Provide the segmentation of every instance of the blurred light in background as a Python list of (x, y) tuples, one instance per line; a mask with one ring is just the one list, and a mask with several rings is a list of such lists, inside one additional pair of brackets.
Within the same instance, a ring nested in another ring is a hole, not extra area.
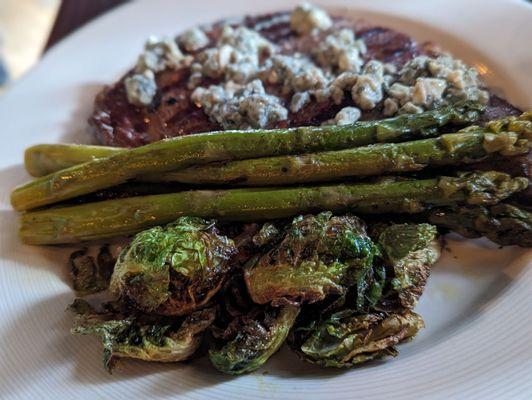
[(37, 61), (41, 54), (51, 29), (61, 0), (0, 0), (0, 56), (7, 70), (11, 80), (16, 79), (26, 71)]

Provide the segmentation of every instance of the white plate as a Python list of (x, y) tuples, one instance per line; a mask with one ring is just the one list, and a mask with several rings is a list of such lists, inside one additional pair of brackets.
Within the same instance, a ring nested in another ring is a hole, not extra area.
[[(260, 2), (203, 0), (180, 2), (151, 0), (133, 3), (109, 13), (54, 47), (33, 70), (18, 82), (0, 100), (0, 120), (3, 124), (0, 153), (0, 176), (2, 191), (0, 218), (0, 317), (2, 345), (0, 361), (0, 397), (33, 399), (128, 398), (164, 397), (246, 399), (252, 398), (305, 399), (333, 398), (454, 399), (532, 399), (532, 314), (530, 310), (532, 279), (532, 252), (513, 247), (500, 249), (483, 240), (465, 241), (457, 237), (449, 238), (450, 249), (435, 268), (417, 311), (425, 318), (427, 327), (415, 341), (401, 346), (398, 358), (347, 371), (325, 370), (304, 364), (286, 350), (273, 357), (262, 370), (250, 375), (234, 378), (217, 373), (205, 360), (173, 365), (126, 362), (111, 376), (104, 371), (98, 342), (95, 338), (69, 336), (71, 317), (64, 309), (74, 297), (67, 280), (66, 261), (68, 251), (59, 248), (22, 246), (16, 238), (17, 216), (10, 208), (8, 198), (11, 187), (28, 179), (21, 164), (24, 147), (39, 142), (87, 141), (86, 119), (90, 112), (93, 97), (103, 84), (112, 82), (132, 64), (148, 34), (172, 34), (194, 25), (230, 16), (291, 8), (294, 2), (283, 0)], [(410, 33), (420, 40), (433, 40), (480, 69), (490, 85), (501, 88), (511, 101), (525, 108), (532, 109), (532, 22), (532, 7), (524, 1), (449, 0), (433, 1), (339, 1), (327, 1), (329, 9), (367, 19)]]

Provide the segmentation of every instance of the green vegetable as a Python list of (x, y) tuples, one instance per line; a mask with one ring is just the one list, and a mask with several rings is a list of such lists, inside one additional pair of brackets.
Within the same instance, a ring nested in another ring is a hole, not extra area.
[(36, 177), (43, 176), (57, 171), (100, 158), (106, 157), (126, 151), (122, 148), (102, 146), (71, 144), (38, 144), (30, 147), (26, 149), (24, 159), (26, 169), (29, 174)]
[(185, 315), (205, 305), (220, 288), (230, 269), (229, 259), (237, 252), (232, 240), (218, 234), (213, 222), (191, 217), (183, 217), (164, 227), (157, 227), (141, 232), (134, 237), (130, 245), (121, 252), (111, 279), (110, 289), (115, 294), (131, 302), (140, 310), (166, 315)]
[(82, 296), (99, 292), (108, 288), (110, 279), (114, 266), (115, 261), (110, 252), (108, 246), (102, 246), (97, 256), (96, 262), (93, 257), (87, 254), (87, 248), (78, 250), (72, 253), (69, 260), (70, 271), (73, 283), (73, 287), (79, 296)]
[(333, 181), (348, 177), (375, 176), (387, 173), (419, 171), (429, 166), (459, 165), (480, 161), (493, 154), (523, 154), (529, 151), (530, 142), (513, 132), (505, 132), (496, 134), (480, 132), (445, 134), (440, 137), (401, 143), (378, 144), (350, 149), (320, 153), (261, 158), (196, 166), (155, 176), (146, 176), (141, 179), (157, 182), (175, 182), (191, 184), (202, 184), (223, 185), (232, 184), (248, 186), (269, 186), (299, 183)]
[(366, 213), (385, 213), (389, 212), (418, 213), (436, 206), (450, 206), (458, 204), (494, 204), (527, 187), (529, 181), (525, 178), (512, 178), (506, 174), (493, 171), (464, 173), (457, 177), (440, 177), (418, 180), (414, 179), (382, 182), (282, 188), (258, 188), (219, 190), (202, 190), (118, 199), (67, 207), (60, 207), (26, 213), (21, 216), (20, 238), (27, 244), (48, 244), (69, 243), (132, 234), (150, 227), (168, 223), (183, 215), (187, 215), (231, 221), (253, 221), (292, 217), (301, 214), (319, 211)]
[(512, 205), (502, 203), (496, 205), (484, 207), (485, 206), (469, 207), (465, 206), (439, 209), (431, 211), (428, 218), (431, 223), (449, 229), (469, 238), (475, 238), (484, 236), (496, 243), (504, 246), (513, 245), (517, 245), (523, 247), (532, 247), (532, 213)]
[(262, 247), (266, 245), (277, 241), (280, 237), (281, 233), (277, 227), (273, 223), (266, 222), (262, 226), (258, 232), (252, 237), (252, 243), (257, 247)]
[(251, 317), (246, 315), (238, 320), (239, 329), (232, 337), (228, 338), (223, 346), (209, 350), (209, 358), (216, 369), (228, 374), (237, 375), (254, 371), (262, 365), (279, 349), (285, 340), (299, 312), (299, 307), (289, 305), (277, 308), (268, 307), (259, 313), (253, 312)]
[(308, 322), (314, 320), (317, 315), (328, 315), (332, 312), (348, 308), (361, 314), (376, 311), (394, 311), (413, 308), (422, 293), (432, 265), (436, 262), (440, 254), (440, 244), (437, 239), (437, 228), (428, 224), (391, 224), (377, 223), (372, 225), (371, 236), (375, 242), (374, 256), (370, 262), (364, 263), (352, 271), (347, 291), (338, 297), (330, 296), (307, 315), (307, 308), (300, 319)]
[(437, 240), (437, 228), (428, 224), (392, 224), (383, 229), (378, 238), (385, 264), (393, 269), (394, 276), (391, 282), (391, 289), (398, 295), (401, 306), (411, 310), (416, 304), (423, 291), (430, 272), (430, 268), (438, 259), (440, 255), (440, 245)]
[(85, 300), (77, 299), (70, 308), (76, 314), (72, 331), (73, 335), (96, 335), (101, 338), (104, 350), (104, 364), (110, 373), (118, 358), (133, 358), (147, 361), (174, 362), (185, 360), (192, 356), (201, 343), (204, 331), (210, 326), (214, 319), (215, 315), (214, 309), (206, 309), (195, 312), (182, 319), (170, 319), (138, 314), (124, 307), (117, 309), (111, 306), (107, 311), (98, 313)]
[(347, 126), (305, 127), (267, 131), (263, 130), (249, 131), (228, 131), (185, 136), (164, 140), (75, 166), (44, 176), (17, 188), (12, 192), (11, 203), (16, 210), (23, 211), (54, 203), (118, 185), (143, 174), (158, 173), (181, 169), (197, 164), (219, 161), (342, 149), (378, 142), (387, 142), (411, 138), (415, 131), (425, 133), (426, 129), (442, 125), (452, 121), (468, 121), (477, 116), (479, 108), (475, 105), (446, 107), (417, 115), (405, 115), (386, 120), (363, 122)]
[(296, 328), (291, 340), (291, 345), (304, 360), (326, 367), (346, 368), (386, 356), (397, 356), (397, 351), (394, 346), (401, 342), (414, 337), (420, 329), (424, 327), (423, 320), (419, 315), (407, 310), (400, 313), (378, 313), (360, 314), (351, 310), (343, 310), (334, 314), (326, 320), (310, 330), (303, 328)]
[(439, 179), (438, 186), (441, 190), (444, 197), (450, 199), (460, 193), (467, 193), (467, 198), (464, 203), (474, 205), (493, 205), (508, 197), (514, 193), (522, 190), (528, 187), (528, 179), (523, 177), (512, 178), (507, 174), (495, 171), (486, 171), (484, 172), (476, 172), (458, 173), (458, 177), (442, 177)]
[(280, 243), (245, 269), (245, 278), (248, 290), (254, 302), (260, 304), (272, 303), (272, 305), (310, 303), (322, 300), (329, 294), (343, 294), (352, 283), (352, 278), (356, 270), (372, 264), (377, 249), (367, 235), (362, 221), (354, 216), (333, 217), (329, 211), (315, 216), (311, 215), (295, 218)]
[(500, 133), (498, 132), (509, 131), (524, 134), (530, 140), (532, 139), (530, 135), (532, 135), (532, 111), (527, 111), (529, 112), (525, 112), (519, 116), (508, 116), (501, 119), (490, 121), (484, 126), (484, 129), (489, 132)]
[[(173, 172), (140, 176), (139, 180), (151, 182), (174, 182), (190, 184), (208, 184), (221, 185), (233, 184), (249, 186), (271, 186), (285, 184), (338, 180), (345, 177), (364, 176), (373, 176), (385, 173), (418, 171), (430, 166), (438, 166), (474, 163), (494, 154), (511, 155), (526, 154), (529, 150), (530, 143), (524, 134), (512, 132), (489, 133), (482, 131), (469, 131), (460, 133), (448, 134), (435, 138), (398, 143), (378, 144), (338, 151), (251, 159), (194, 166)], [(54, 145), (39, 145), (49, 147)]]

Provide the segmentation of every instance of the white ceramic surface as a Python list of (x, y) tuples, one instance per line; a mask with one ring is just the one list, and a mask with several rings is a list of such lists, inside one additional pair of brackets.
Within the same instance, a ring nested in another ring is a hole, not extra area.
[[(28, 179), (21, 163), (24, 148), (33, 143), (87, 141), (86, 124), (94, 94), (106, 83), (112, 82), (132, 64), (148, 34), (172, 34), (194, 25), (230, 16), (291, 8), (293, 1), (197, 0), (193, 1), (136, 1), (108, 14), (80, 30), (53, 48), (34, 69), (14, 85), (0, 100), (1, 141), (0, 162), (1, 207), (0, 216), (0, 398), (17, 399), (148, 398), (309, 399), (528, 399), (532, 398), (532, 314), (529, 307), (532, 294), (532, 252), (512, 247), (500, 249), (483, 240), (464, 240), (458, 237), (448, 237), (449, 249), (435, 268), (417, 311), (424, 317), (427, 326), (416, 340), (400, 347), (400, 357), (349, 371), (325, 370), (306, 365), (285, 349), (271, 359), (263, 369), (251, 375), (234, 378), (217, 373), (205, 360), (173, 365), (127, 362), (111, 376), (102, 367), (101, 352), (96, 338), (69, 336), (71, 317), (64, 309), (74, 297), (68, 283), (66, 267), (67, 250), (59, 248), (22, 246), (16, 238), (17, 216), (9, 207), (9, 189)], [(348, 1), (322, 1), (330, 10), (368, 19), (410, 33), (418, 39), (437, 42), (480, 69), (490, 85), (501, 89), (511, 101), (525, 108), (532, 109), (532, 6), (519, 0)]]

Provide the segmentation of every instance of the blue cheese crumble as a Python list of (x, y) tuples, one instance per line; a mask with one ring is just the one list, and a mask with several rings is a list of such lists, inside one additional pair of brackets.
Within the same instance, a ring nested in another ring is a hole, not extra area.
[(336, 115), (333, 122), (337, 125), (349, 125), (354, 123), (358, 121), (361, 116), (361, 110), (355, 107), (345, 107), (339, 111)]
[(225, 129), (253, 129), (260, 128), (272, 125), (280, 121), (287, 119), (288, 111), (282, 104), (278, 97), (266, 93), (261, 81), (257, 79), (247, 84), (243, 85), (230, 81), (222, 85), (212, 85), (207, 88), (199, 87), (195, 89), (191, 96), (192, 100), (197, 106), (202, 107), (204, 111), (211, 119), (219, 124)]
[(378, 102), (383, 101), (383, 94), (384, 72), (383, 64), (381, 62), (374, 60), (370, 60), (364, 67), (362, 73), (358, 76), (354, 85), (351, 90), (353, 102), (363, 110), (370, 110), (374, 108)]
[(141, 107), (149, 105), (152, 101), (157, 91), (157, 87), (154, 74), (151, 70), (146, 70), (142, 73), (134, 74), (126, 78), (124, 82), (128, 103)]
[(182, 53), (174, 40), (169, 38), (159, 38), (152, 36), (145, 42), (144, 51), (139, 57), (133, 73), (124, 80), (127, 98), (129, 103), (138, 106), (145, 106), (150, 105), (157, 91), (157, 87), (155, 79), (155, 73), (168, 69), (175, 69), (189, 65), (192, 59), (190, 56), (186, 56)]
[(295, 54), (294, 56), (282, 55), (274, 55), (267, 60), (264, 66), (259, 73), (259, 77), (264, 81), (269, 83), (282, 85), (282, 93), (287, 94), (293, 92), (301, 92), (325, 87), (328, 81), (324, 74), (323, 70), (319, 68), (308, 58), (300, 54)]
[(260, 56), (264, 54), (271, 54), (275, 47), (274, 45), (255, 31), (244, 27), (233, 28), (229, 26), (224, 26), (222, 34), (215, 47), (207, 49), (199, 53), (191, 67), (191, 76), (189, 82), (189, 87), (194, 88), (205, 77), (214, 78), (218, 79), (222, 78), (227, 81), (231, 80), (240, 83), (245, 83), (254, 79), (259, 67)]
[(184, 32), (177, 37), (177, 40), (180, 46), (185, 50), (189, 52), (193, 52), (198, 50), (208, 45), (209, 43), (209, 38), (202, 29), (195, 27)]
[(298, 112), (311, 101), (311, 95), (309, 91), (303, 91), (305, 92), (300, 92), (296, 93), (292, 96), (290, 106), (290, 110), (293, 114)]
[(302, 35), (313, 33), (317, 31), (329, 29), (332, 25), (332, 21), (328, 14), (323, 10), (308, 3), (304, 3), (304, 4), (297, 6), (291, 15), (290, 26), (292, 30)]
[[(439, 102), (445, 103), (468, 99), (486, 104), (489, 100), (489, 93), (481, 87), (481, 82), (475, 69), (468, 66), (461, 60), (452, 58), (450, 55), (444, 54), (433, 58), (425, 56), (419, 56), (406, 63), (399, 72), (399, 81), (408, 86), (413, 88), (411, 98), (412, 102), (424, 107), (428, 107)], [(434, 96), (434, 100), (430, 99)]]
[(442, 96), (447, 86), (447, 84), (445, 80), (437, 78), (417, 78), (413, 88), (411, 97), (414, 104), (428, 108), (434, 105), (439, 105), (442, 100)]
[(176, 69), (189, 64), (192, 59), (190, 56), (185, 56), (181, 51), (174, 40), (170, 38), (159, 38), (152, 35), (145, 44), (143, 53), (139, 57), (135, 70), (140, 73), (144, 72), (146, 70), (150, 70), (154, 72), (159, 72), (168, 69)]
[[(358, 120), (362, 112), (382, 107), (383, 116), (419, 112), (463, 99), (475, 100), (484, 103), (489, 102), (489, 93), (483, 89), (476, 70), (446, 54), (435, 57), (419, 56), (409, 61), (399, 70), (392, 64), (386, 64), (374, 59), (368, 61), (365, 57), (367, 50), (364, 41), (357, 39), (353, 30), (345, 28), (331, 29), (334, 23), (324, 10), (306, 3), (296, 8), (290, 15), (281, 15), (278, 20), (290, 20), (291, 29), (299, 35), (313, 35), (312, 40), (319, 40), (310, 54), (285, 54), (281, 48), (270, 42), (257, 31), (243, 26), (223, 26), (218, 40), (213, 45), (207, 33), (199, 28), (192, 28), (173, 39), (152, 37), (148, 40), (133, 73), (124, 80), (129, 103), (139, 106), (149, 106), (157, 91), (155, 76), (160, 71), (190, 66), (188, 86), (192, 91), (191, 100), (224, 129), (242, 129), (267, 127), (287, 118), (288, 112), (298, 113), (311, 102), (329, 102), (344, 106), (328, 124), (347, 124)], [(214, 81), (221, 83), (207, 87), (198, 86), (203, 82)], [(268, 20), (261, 24), (267, 27), (273, 22)], [(242, 19), (234, 22), (242, 24)]]
[(326, 36), (314, 53), (318, 63), (324, 67), (341, 72), (350, 71), (355, 72), (359, 72), (364, 62), (361, 55), (366, 53), (367, 49), (363, 40), (355, 40), (355, 36), (353, 31), (349, 29), (342, 29)]

